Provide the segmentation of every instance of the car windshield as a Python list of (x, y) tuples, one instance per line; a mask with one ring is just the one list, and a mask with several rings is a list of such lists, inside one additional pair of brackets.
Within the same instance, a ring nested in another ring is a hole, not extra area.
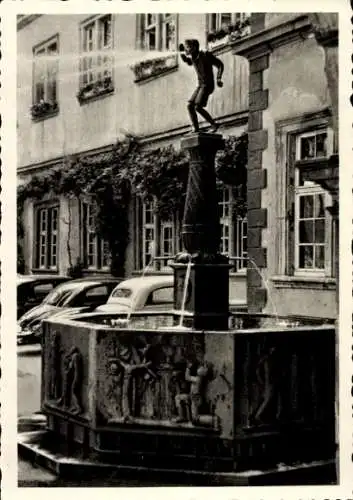
[(75, 291), (79, 290), (77, 283), (66, 283), (68, 284), (59, 285), (50, 293), (47, 296), (43, 301), (43, 304), (51, 305), (55, 306), (59, 306)]

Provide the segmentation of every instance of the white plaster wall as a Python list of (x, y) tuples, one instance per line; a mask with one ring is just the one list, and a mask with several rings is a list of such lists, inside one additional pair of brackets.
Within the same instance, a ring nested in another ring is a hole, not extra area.
[[(128, 56), (135, 49), (136, 21), (135, 14), (114, 15), (114, 48), (116, 52), (114, 79), (115, 90), (114, 94), (80, 105), (76, 97), (79, 86), (79, 64), (77, 56), (80, 49), (79, 39), (80, 23), (87, 19), (88, 15), (46, 15), (39, 18), (18, 32), (18, 119), (18, 166), (25, 166), (69, 154), (85, 151), (114, 143), (123, 129), (139, 135), (156, 133), (189, 124), (186, 104), (196, 85), (196, 76), (194, 70), (180, 61), (178, 70), (148, 82), (138, 85), (134, 83), (134, 75), (129, 66), (131, 62)], [(36, 123), (32, 121), (29, 110), (32, 104), (32, 48), (59, 33), (59, 50), (60, 54), (58, 96), (60, 111), (56, 116)], [(217, 117), (234, 113), (246, 109), (248, 100), (248, 71), (247, 62), (228, 53), (220, 56), (225, 61), (224, 85), (222, 89), (217, 88), (210, 100), (208, 110)], [(179, 14), (179, 42), (190, 36), (198, 38), (203, 46), (205, 41), (206, 25), (206, 14)]]
[(298, 314), (314, 316), (335, 317), (336, 311), (334, 290), (286, 288), (275, 288), (272, 281), (271, 277), (277, 274), (280, 242), (282, 236), (279, 232), (279, 207), (281, 203), (283, 194), (280, 189), (279, 178), (279, 169), (285, 168), (285, 161), (279, 162), (275, 133), (275, 126), (278, 121), (285, 119), (296, 118), (308, 113), (316, 113), (328, 107), (330, 103), (324, 70), (324, 53), (313, 38), (297, 41), (276, 49), (271, 53), (269, 69), (264, 72), (264, 89), (269, 88), (269, 107), (263, 114), (263, 128), (268, 131), (268, 147), (263, 153), (263, 165), (267, 170), (267, 188), (262, 191), (262, 206), (268, 210), (268, 228), (263, 230), (263, 246), (267, 248), (267, 259), (268, 267), (264, 274), (272, 300), (267, 302), (266, 311), (273, 312), (274, 306), (279, 314)]

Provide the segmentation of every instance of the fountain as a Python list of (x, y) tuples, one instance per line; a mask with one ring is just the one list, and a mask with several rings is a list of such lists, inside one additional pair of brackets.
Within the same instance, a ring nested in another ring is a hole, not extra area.
[(218, 253), (220, 232), (218, 219), (214, 162), (216, 152), (224, 143), (219, 134), (194, 133), (185, 137), (181, 144), (190, 154), (190, 169), (182, 232), (185, 251), (177, 256), (174, 263), (174, 312), (131, 313), (128, 324), (119, 323), (119, 316), (105, 313), (83, 314), (71, 318), (46, 320), (43, 327), (42, 410), (47, 418), (47, 430), (20, 437), (20, 452), (65, 476), (92, 472), (109, 475), (113, 471), (136, 471), (159, 477), (162, 472), (182, 484), (186, 477), (189, 484), (298, 484), (329, 481), (335, 450), (334, 419), (335, 371), (335, 329), (333, 324), (310, 318), (282, 318), (276, 315), (233, 313), (233, 328), (229, 330), (229, 261)]

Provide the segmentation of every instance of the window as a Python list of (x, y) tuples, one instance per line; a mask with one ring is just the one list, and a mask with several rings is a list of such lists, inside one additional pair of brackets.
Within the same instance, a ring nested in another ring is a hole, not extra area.
[(177, 237), (179, 224), (176, 216), (172, 219), (165, 221), (160, 220), (155, 212), (155, 204), (153, 200), (146, 200), (136, 199), (136, 224), (135, 267), (137, 270), (145, 269), (148, 265), (150, 269), (161, 270), (171, 270), (168, 266), (168, 260), (175, 256), (180, 246)]
[[(139, 198), (136, 202), (136, 223), (135, 268), (141, 270), (147, 268), (154, 270), (169, 270), (168, 261), (174, 258), (182, 247), (181, 238), (181, 226), (177, 215), (172, 219), (165, 221), (159, 220), (154, 209), (154, 202), (150, 200), (143, 201)], [(247, 267), (247, 220), (236, 215), (234, 204), (236, 197), (236, 190), (228, 187), (222, 187), (218, 189), (221, 232), (221, 240), (220, 251), (230, 259), (233, 265), (233, 273)]]
[(59, 206), (49, 207), (39, 208), (35, 210), (36, 226), (36, 235), (35, 267), (39, 269), (51, 269), (56, 270), (58, 265), (57, 261), (58, 251), (58, 228)]
[(170, 287), (165, 287), (158, 289), (155, 290), (147, 297), (145, 306), (162, 305), (173, 304), (174, 302), (174, 287), (172, 286)]
[(95, 214), (94, 205), (86, 202), (81, 202), (81, 221), (82, 243), (82, 258), (85, 268), (95, 270), (108, 270), (110, 262), (110, 257), (109, 246), (107, 242), (97, 235), (95, 227)]
[(31, 109), (32, 115), (34, 117), (39, 117), (57, 111), (58, 107), (57, 100), (58, 57), (58, 37), (56, 37), (34, 48), (33, 51), (33, 105)]
[[(112, 51), (113, 46), (112, 41), (112, 15), (106, 15), (91, 20), (82, 25), (81, 36), (81, 70), (80, 87), (84, 88), (89, 85), (88, 91), (93, 93), (94, 89), (103, 91), (105, 87), (111, 90), (112, 78), (112, 68), (113, 66)], [(98, 89), (99, 85), (101, 85), (102, 89)]]
[(320, 185), (309, 179), (305, 169), (309, 162), (311, 168), (327, 159), (332, 152), (332, 133), (326, 129), (320, 129), (297, 135), (295, 139), (296, 146), (294, 172), (295, 191), (294, 216), (294, 270), (296, 275), (314, 273), (318, 275), (330, 275), (332, 266), (332, 218), (326, 209), (331, 203), (330, 196)]
[(138, 30), (137, 28), (137, 46), (148, 51), (159, 51), (153, 59), (150, 54), (147, 60), (143, 55), (140, 61), (133, 65), (131, 68), (134, 73), (136, 83), (151, 79), (164, 73), (168, 73), (175, 70), (178, 65), (177, 52), (177, 22), (178, 18), (177, 14), (164, 13), (166, 14), (139, 14), (137, 17)]
[(246, 218), (242, 218), (234, 214), (234, 201), (236, 197), (235, 189), (228, 187), (219, 187), (218, 192), (219, 199), (218, 197), (221, 231), (221, 237), (220, 252), (225, 255), (227, 255), (234, 264), (233, 271), (234, 273), (247, 266), (247, 222)]
[(85, 290), (80, 293), (71, 301), (70, 306), (73, 307), (97, 307), (107, 302), (111, 289), (105, 285), (98, 285)]
[(230, 40), (239, 38), (250, 34), (250, 15), (246, 13), (215, 13), (213, 14), (207, 14), (206, 21), (206, 36), (208, 47), (210, 50), (218, 46), (224, 45)]
[(140, 20), (142, 28), (141, 39), (141, 43), (142, 47), (148, 50), (176, 50), (177, 41), (176, 38), (176, 27), (177, 15), (166, 13), (164, 14), (142, 14)]
[(239, 22), (243, 22), (249, 15), (245, 13), (214, 13), (208, 15), (208, 32), (212, 31), (214, 32), (223, 29), (227, 28), (229, 25), (238, 23)]

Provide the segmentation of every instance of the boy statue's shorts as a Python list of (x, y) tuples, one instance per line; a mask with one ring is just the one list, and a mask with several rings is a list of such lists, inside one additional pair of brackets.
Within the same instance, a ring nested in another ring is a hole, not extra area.
[(192, 95), (189, 100), (189, 103), (193, 103), (202, 107), (205, 107), (207, 104), (209, 96), (212, 94), (213, 90), (207, 87), (203, 86), (198, 86)]

